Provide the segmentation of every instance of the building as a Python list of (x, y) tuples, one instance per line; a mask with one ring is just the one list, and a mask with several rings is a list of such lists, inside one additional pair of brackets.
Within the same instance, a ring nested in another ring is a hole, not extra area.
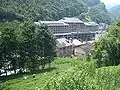
[(56, 47), (57, 47), (56, 49), (56, 53), (58, 57), (68, 57), (72, 55), (73, 53), (73, 47), (71, 42), (65, 38), (60, 38), (62, 39), (58, 39), (56, 40), (57, 44)]
[(92, 43), (88, 42), (82, 42), (76, 39), (70, 40), (69, 40), (65, 38), (61, 38), (56, 40), (57, 44), (56, 47), (57, 45), (56, 52), (57, 56), (60, 57), (71, 57), (73, 55), (74, 56), (78, 56), (82, 57), (83, 56), (87, 56), (90, 52), (92, 47)]
[(89, 31), (94, 32), (99, 31), (99, 26), (98, 28), (99, 25), (97, 23), (93, 22), (87, 22), (89, 23), (85, 23), (85, 25), (88, 30)]
[(55, 35), (57, 39), (62, 38), (71, 39), (69, 38), (76, 39), (84, 41), (95, 40), (95, 36), (96, 32), (94, 32), (99, 30), (98, 28), (98, 24), (97, 24), (93, 22), (85, 23), (77, 18), (74, 17), (72, 18), (65, 17), (60, 20), (58, 21), (42, 21), (36, 22), (34, 23), (38, 25), (45, 24), (46, 24), (49, 28), (51, 32)]
[(72, 43), (73, 45), (73, 53), (74, 51), (73, 55), (75, 56), (78, 56), (82, 57), (83, 56), (87, 56), (90, 52), (92, 47), (92, 43), (88, 42), (82, 42), (78, 41), (80, 40), (74, 39)]
[(75, 39), (77, 39), (81, 41), (88, 41), (96, 39), (95, 38), (95, 32), (73, 32), (72, 34), (72, 38)]
[(50, 30), (53, 34), (64, 33), (70, 33), (69, 26), (69, 24), (63, 22), (57, 21), (38, 21), (40, 22), (35, 22), (35, 24), (39, 25), (44, 24), (48, 26)]
[(56, 52), (57, 56), (60, 57), (65, 57), (78, 56), (82, 57), (83, 56), (87, 56), (90, 52), (92, 47), (92, 43), (88, 42), (82, 42), (76, 39), (70, 40), (69, 40), (65, 38), (60, 38), (62, 39), (58, 39), (56, 40), (57, 44), (56, 47), (57, 45)]
[(60, 20), (59, 21), (69, 24), (69, 30), (72, 32), (89, 32), (87, 31), (89, 30), (85, 29), (85, 25), (83, 21), (79, 20), (79, 19), (74, 17), (72, 18), (65, 17)]
[(104, 31), (106, 31), (109, 27), (110, 26), (104, 23), (100, 23), (99, 26), (99, 30)]

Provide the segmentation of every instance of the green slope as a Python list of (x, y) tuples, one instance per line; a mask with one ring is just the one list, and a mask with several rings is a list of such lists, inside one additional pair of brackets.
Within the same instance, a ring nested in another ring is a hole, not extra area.
[[(92, 20), (91, 19), (95, 21), (97, 20), (95, 20), (91, 17), (91, 15), (88, 15), (88, 9), (89, 7), (93, 7), (95, 9), (94, 5), (98, 5), (100, 4), (100, 0), (88, 0), (90, 1), (86, 0), (1, 0), (0, 3), (0, 18), (1, 16), (0, 20), (2, 21), (11, 19), (11, 15), (13, 19), (13, 20), (17, 18), (13, 18), (15, 14), (16, 17), (20, 17), (21, 20), (21, 18), (28, 19), (32, 19), (36, 21), (41, 20), (56, 20), (61, 19), (61, 18), (66, 16), (67, 18), (67, 16), (72, 17), (76, 17), (74, 16), (81, 18), (79, 19), (85, 20), (86, 18), (86, 16), (91, 18), (88, 20)], [(103, 16), (98, 18), (104, 19), (103, 17), (109, 17), (106, 13), (108, 13), (104, 10), (106, 10), (106, 8), (104, 8), (99, 11), (98, 10), (98, 15), (100, 12), (100, 15), (102, 11), (106, 12), (101, 14)], [(108, 23), (111, 21), (104, 20), (98, 21), (98, 19), (97, 22), (101, 22), (103, 21)], [(96, 16), (96, 13), (93, 13), (93, 16)], [(10, 13), (8, 14), (7, 15), (7, 16), (3, 13)]]
[(120, 90), (117, 88), (120, 88), (120, 66), (112, 67), (108, 67), (96, 68), (96, 67), (95, 63), (91, 61), (89, 62), (81, 59), (75, 58), (62, 58), (60, 59), (55, 60), (57, 61), (52, 62), (52, 69), (46, 70), (36, 73), (36, 78), (32, 78), (32, 74), (24, 74), (28, 77), (27, 78), (26, 80), (23, 79), (24, 75), (18, 75), (7, 77), (5, 77), (3, 81), (5, 83), (1, 84), (0, 85), (0, 90)]

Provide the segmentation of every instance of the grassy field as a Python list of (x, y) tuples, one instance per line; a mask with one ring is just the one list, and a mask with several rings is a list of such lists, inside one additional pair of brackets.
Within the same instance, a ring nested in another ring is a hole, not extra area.
[[(61, 58), (63, 59), (59, 59), (55, 60), (52, 64), (52, 68), (51, 69), (47, 69), (36, 73), (36, 78), (32, 78), (32, 74), (28, 73), (27, 73), (23, 75), (15, 75), (3, 78), (1, 78), (3, 83), (0, 84), (1, 89), (4, 90), (120, 90), (119, 88), (120, 84), (120, 66), (112, 67), (108, 67), (96, 68), (96, 66), (94, 62), (90, 62), (86, 61), (76, 58), (72, 59), (68, 58)], [(27, 76), (27, 78), (25, 81), (22, 77)]]

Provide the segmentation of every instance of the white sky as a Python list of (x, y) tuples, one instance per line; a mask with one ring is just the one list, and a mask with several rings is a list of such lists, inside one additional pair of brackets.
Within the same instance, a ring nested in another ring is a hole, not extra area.
[(100, 0), (103, 2), (107, 5), (114, 6), (120, 4), (120, 0)]

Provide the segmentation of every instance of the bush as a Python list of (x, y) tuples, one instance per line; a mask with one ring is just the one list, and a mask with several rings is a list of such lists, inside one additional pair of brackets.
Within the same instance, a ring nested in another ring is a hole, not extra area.
[(119, 22), (116, 24), (109, 28), (111, 29), (108, 30), (108, 34), (100, 39), (100, 40), (94, 43), (94, 47), (92, 51), (92, 57), (93, 59), (97, 59), (97, 62), (98, 66), (110, 66), (119, 65), (120, 63), (120, 27)]

